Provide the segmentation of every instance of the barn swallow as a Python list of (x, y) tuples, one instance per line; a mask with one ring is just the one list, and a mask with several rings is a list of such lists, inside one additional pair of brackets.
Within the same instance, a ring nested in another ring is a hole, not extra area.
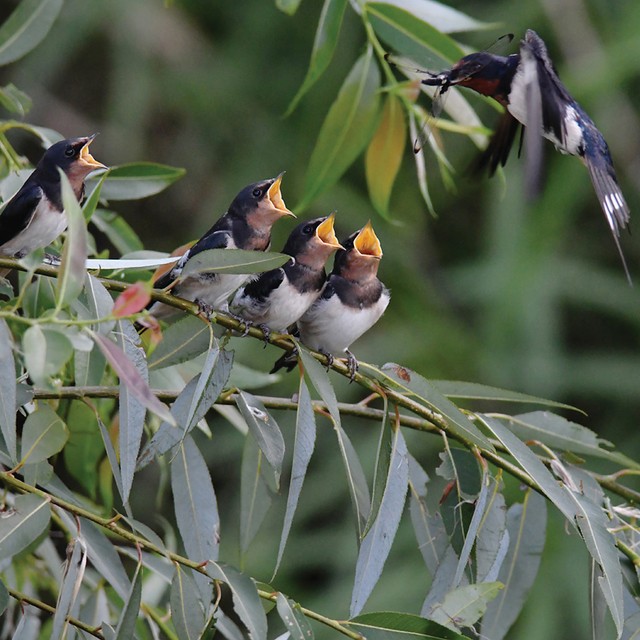
[(335, 213), (327, 217), (319, 218), (299, 224), (291, 233), (282, 252), (292, 257), (282, 267), (265, 272), (247, 284), (236, 293), (230, 307), (231, 312), (242, 320), (261, 326), (266, 338), (271, 330), (285, 332), (289, 326), (296, 322), (303, 314), (318, 298), (326, 281), (325, 264), (333, 252), (342, 248), (334, 232)]
[(63, 209), (59, 169), (63, 170), (68, 178), (74, 193), (80, 202), (84, 196), (84, 181), (88, 174), (97, 169), (108, 169), (105, 165), (95, 160), (88, 150), (96, 134), (90, 136), (68, 139), (57, 142), (47, 149), (34, 170), (20, 189), (7, 203), (0, 215), (0, 255), (22, 257), (36, 249), (47, 247), (67, 228), (67, 219)]
[[(378, 321), (389, 304), (390, 292), (377, 277), (382, 251), (380, 243), (369, 221), (360, 231), (354, 233), (341, 243), (344, 249), (337, 251), (333, 269), (319, 298), (296, 323), (301, 342), (308, 347), (326, 355), (331, 362), (333, 354), (346, 353), (351, 379), (355, 376), (358, 366), (357, 361), (348, 348)], [(291, 371), (296, 361), (293, 353), (287, 353), (276, 362), (272, 372), (284, 366)]]
[(541, 153), (538, 148), (540, 138), (535, 131), (541, 131), (543, 137), (551, 141), (560, 152), (579, 157), (588, 169), (589, 175), (620, 255), (627, 278), (631, 284), (631, 279), (619, 241), (620, 229), (626, 227), (630, 218), (630, 211), (619, 186), (608, 146), (602, 135), (588, 115), (569, 93), (558, 77), (543, 40), (532, 30), (527, 30), (518, 54), (503, 56), (483, 52), (466, 55), (450, 69), (422, 81), (425, 85), (440, 86), (442, 93), (452, 86), (467, 87), (496, 100), (507, 109), (481, 159), (479, 165), (488, 165), (491, 174), (501, 165), (505, 164), (520, 124), (527, 128), (527, 144), (536, 148), (529, 153), (535, 183), (539, 172)]
[[(186, 251), (174, 267), (162, 276), (154, 283), (154, 287), (160, 289), (170, 289), (174, 295), (197, 302), (206, 313), (215, 310), (227, 311), (227, 299), (251, 276), (243, 274), (229, 274), (201, 273), (190, 275), (181, 280), (180, 275), (187, 262), (202, 251), (213, 249), (236, 249), (266, 251), (270, 248), (272, 226), (279, 219), (285, 216), (296, 217), (286, 206), (282, 198), (280, 187), (283, 173), (274, 178), (252, 184), (244, 188), (235, 198), (227, 210), (205, 234), (202, 238)], [(159, 319), (171, 316), (174, 312), (170, 306), (155, 302), (150, 308), (150, 312)]]

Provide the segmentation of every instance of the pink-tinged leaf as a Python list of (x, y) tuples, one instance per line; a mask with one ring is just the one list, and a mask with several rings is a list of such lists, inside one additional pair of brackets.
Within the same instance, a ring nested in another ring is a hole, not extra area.
[(379, 114), (379, 101), (380, 75), (373, 57), (371, 47), (358, 60), (344, 82), (335, 101), (329, 111), (320, 131), (317, 142), (309, 162), (305, 180), (305, 190), (301, 201), (296, 208), (296, 212), (308, 207), (320, 193), (335, 184), (363, 150), (369, 141), (375, 129)]
[(142, 281), (138, 281), (129, 287), (116, 298), (112, 311), (112, 315), (117, 318), (129, 316), (138, 312), (145, 308), (151, 299), (150, 295), (151, 287), (149, 283)]
[(126, 356), (123, 351), (110, 340), (91, 331), (92, 337), (120, 379), (137, 399), (148, 409), (165, 421), (175, 426), (175, 421), (169, 410), (153, 393), (133, 364)]
[(407, 127), (401, 102), (395, 95), (389, 94), (384, 105), (382, 117), (377, 130), (368, 147), (365, 159), (366, 178), (372, 203), (379, 214), (385, 217), (389, 217), (389, 201), (393, 185), (401, 165), (403, 151), (406, 145)]

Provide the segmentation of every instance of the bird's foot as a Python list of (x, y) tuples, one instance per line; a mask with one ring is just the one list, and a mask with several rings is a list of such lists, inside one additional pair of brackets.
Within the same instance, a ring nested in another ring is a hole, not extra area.
[(265, 349), (270, 340), (271, 336), (271, 329), (265, 324), (261, 324), (257, 326), (261, 329), (261, 330), (263, 334), (264, 348), (265, 346)]
[(235, 320), (240, 323), (244, 326), (244, 328), (241, 334), (240, 333), (241, 337), (246, 337), (253, 325), (253, 323), (242, 316), (234, 313), (227, 309), (227, 314)]
[(214, 313), (214, 307), (205, 302), (199, 299), (194, 300), (198, 306), (200, 314), (203, 315), (206, 319), (210, 319)]
[(334, 362), (334, 358), (332, 354), (321, 349), (319, 349), (319, 353), (320, 353), (325, 356), (326, 360), (325, 366), (328, 371), (331, 367), (332, 367)]
[(348, 350), (346, 350), (347, 358), (347, 364), (349, 376), (350, 383), (354, 381), (356, 374), (359, 369), (359, 365), (358, 361), (354, 355)]
[(45, 253), (43, 259), (43, 264), (54, 266), (60, 266), (61, 262), (61, 257), (57, 255), (53, 254)]

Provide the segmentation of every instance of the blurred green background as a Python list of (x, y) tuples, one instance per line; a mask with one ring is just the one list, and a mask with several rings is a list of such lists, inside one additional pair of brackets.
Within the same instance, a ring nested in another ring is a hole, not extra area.
[[(621, 239), (636, 287), (629, 287), (586, 172), (578, 161), (548, 150), (544, 197), (528, 207), (521, 194), (523, 164), (513, 154), (502, 179), (472, 181), (464, 173), (476, 150), (466, 137), (446, 134), (446, 151), (458, 172), (456, 194), (443, 189), (433, 162), (428, 167), (437, 219), (428, 213), (417, 188), (410, 140), (391, 200), (392, 222), (377, 217), (368, 201), (362, 159), (302, 216), (325, 215), (336, 208), (338, 234), (345, 237), (371, 217), (384, 249), (380, 275), (392, 291), (392, 303), (382, 321), (353, 348), (360, 360), (400, 362), (430, 378), (460, 379), (507, 387), (573, 404), (588, 413), (578, 420), (636, 459), (640, 456), (640, 243), (635, 235)], [(244, 185), (286, 170), (282, 194), (291, 209), (301, 197), (306, 167), (324, 116), (365, 41), (361, 23), (349, 6), (332, 66), (288, 119), (282, 116), (304, 77), (322, 2), (304, 0), (294, 17), (287, 16), (266, 0), (233, 3), (190, 0), (163, 3), (155, 0), (68, 0), (49, 36), (32, 54), (0, 71), (0, 83), (12, 82), (34, 99), (28, 120), (72, 136), (101, 132), (91, 151), (107, 165), (144, 159), (187, 168), (187, 177), (159, 196), (116, 208), (138, 232), (148, 248), (167, 251), (204, 233)], [(629, 0), (538, 0), (534, 2), (499, 1), (449, 3), (480, 21), (502, 23), (494, 30), (454, 36), (472, 49), (482, 49), (503, 33), (535, 29), (546, 42), (562, 79), (600, 128), (609, 143), (633, 220), (640, 210), (640, 115), (636, 98), (640, 90), (640, 3)], [(274, 584), (311, 608), (346, 618), (356, 553), (348, 498), (336, 444), (327, 424), (320, 422), (319, 440), (282, 570)], [(546, 638), (587, 637), (588, 559), (555, 518), (542, 568), (528, 607), (511, 638)], [(211, 420), (210, 466), (221, 506), (223, 550), (230, 562), (237, 562), (238, 484), (242, 437), (218, 417)], [(369, 608), (419, 612), (427, 581), (407, 517)], [(245, 562), (246, 571), (268, 581), (285, 503), (281, 496)], [(239, 362), (267, 371), (278, 354), (274, 348), (258, 349), (253, 341), (234, 340)], [(348, 430), (370, 473), (377, 439), (371, 425), (349, 423)], [(441, 442), (416, 433), (409, 436), (410, 449), (432, 476)], [(40, 152), (32, 140), (15, 135), (10, 139), (34, 161)], [(468, 91), (467, 96), (489, 126), (495, 124), (496, 114)], [(263, 393), (294, 393), (298, 377), (294, 374)], [(340, 400), (357, 401), (361, 391), (336, 380)], [(276, 228), (274, 248), (280, 248), (292, 226), (283, 223)], [(133, 504), (153, 522), (153, 514), (142, 493)], [(0, 19), (4, 19), (17, 3), (3, 0)], [(291, 443), (291, 416), (277, 416), (288, 429)]]

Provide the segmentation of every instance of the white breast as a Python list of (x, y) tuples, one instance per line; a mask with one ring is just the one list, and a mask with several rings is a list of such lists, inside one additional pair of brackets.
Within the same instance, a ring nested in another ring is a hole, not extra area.
[(244, 294), (244, 290), (240, 290), (234, 298), (232, 305), (232, 311), (257, 324), (263, 324), (275, 331), (283, 332), (292, 324), (296, 322), (315, 301), (319, 297), (319, 292), (309, 292), (302, 294), (285, 278), (279, 287), (270, 294), (268, 301), (260, 305), (256, 305), (250, 297)]
[(53, 208), (45, 201), (41, 201), (37, 207), (27, 227), (16, 236), (0, 247), (0, 254), (11, 256), (17, 255), (21, 256), (25, 255), (36, 249), (46, 247), (54, 241), (67, 227), (67, 217), (65, 213)]
[(350, 346), (354, 342), (376, 323), (385, 311), (390, 299), (389, 294), (385, 291), (374, 305), (366, 309), (359, 309), (343, 305), (336, 294), (328, 299), (321, 299), (308, 310), (297, 323), (299, 328), (301, 341), (311, 349), (336, 354), (346, 351)]

